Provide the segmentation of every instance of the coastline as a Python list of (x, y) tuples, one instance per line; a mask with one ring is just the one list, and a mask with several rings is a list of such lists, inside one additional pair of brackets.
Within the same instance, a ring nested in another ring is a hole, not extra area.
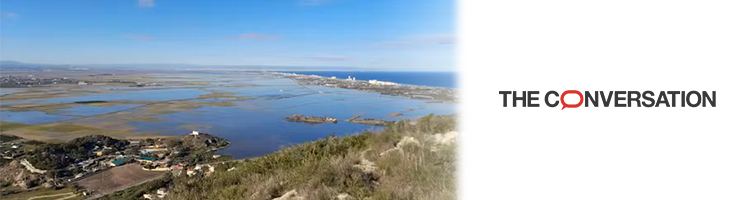
[(308, 85), (329, 87), (351, 89), (369, 92), (376, 92), (384, 95), (397, 96), (413, 99), (427, 100), (444, 102), (457, 103), (457, 90), (453, 89), (437, 87), (413, 85), (385, 81), (371, 80), (364, 81), (349, 77), (346, 79), (341, 79), (337, 77), (326, 77), (318, 75), (299, 74), (295, 73), (277, 72), (264, 72), (267, 74), (278, 76), (292, 80), (301, 85)]
[(359, 80), (374, 80), (392, 82), (404, 85), (430, 87), (450, 89), (458, 89), (456, 80), (457, 76), (457, 72), (453, 71), (377, 71), (355, 70), (346, 71), (328, 70), (312, 70), (308, 71), (290, 70), (281, 70), (273, 72), (292, 73), (306, 75), (316, 75), (324, 77), (331, 77), (333, 76), (345, 79), (349, 76), (353, 78), (355, 77)]

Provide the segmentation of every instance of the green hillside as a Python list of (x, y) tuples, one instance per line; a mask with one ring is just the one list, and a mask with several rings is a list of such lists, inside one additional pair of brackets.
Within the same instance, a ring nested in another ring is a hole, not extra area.
[(360, 199), (423, 199), (427, 200), (456, 199), (455, 175), (456, 171), (455, 145), (456, 125), (455, 116), (434, 116), (430, 115), (414, 121), (402, 121), (388, 126), (386, 130), (379, 132), (367, 132), (346, 137), (330, 137), (282, 149), (281, 151), (262, 157), (239, 161), (214, 164), (215, 172), (207, 175), (203, 173), (189, 177), (183, 174), (179, 176), (167, 176), (162, 180), (152, 182), (110, 195), (104, 198), (120, 199), (141, 198), (144, 193), (151, 193), (160, 188), (166, 188), (168, 192), (167, 199)]

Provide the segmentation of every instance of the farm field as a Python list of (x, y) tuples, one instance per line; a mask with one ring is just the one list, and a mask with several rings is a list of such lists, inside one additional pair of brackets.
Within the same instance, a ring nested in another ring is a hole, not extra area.
[(166, 172), (161, 172), (147, 171), (143, 170), (141, 166), (135, 163), (131, 163), (104, 171), (83, 179), (76, 182), (83, 187), (90, 191), (95, 191), (101, 194), (105, 194), (125, 189), (157, 178), (164, 174)]

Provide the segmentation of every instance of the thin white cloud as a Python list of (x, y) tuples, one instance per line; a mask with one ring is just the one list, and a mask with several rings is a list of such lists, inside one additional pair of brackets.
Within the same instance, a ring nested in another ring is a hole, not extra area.
[(315, 6), (324, 4), (333, 1), (331, 0), (301, 0), (300, 3), (301, 5), (306, 6)]
[(7, 19), (17, 19), (21, 16), (19, 14), (10, 12), (4, 12), (0, 13), (0, 18)]
[(246, 39), (265, 40), (273, 40), (281, 38), (279, 36), (269, 35), (257, 33), (245, 33), (237, 36), (236, 39)]
[(155, 4), (154, 0), (138, 0), (138, 6), (142, 8), (151, 8), (155, 6)]
[(399, 41), (386, 41), (388, 42), (384, 42), (380, 43), (380, 45), (385, 46), (391, 46), (395, 47), (402, 46), (410, 46), (415, 44), (413, 42)]
[(141, 34), (130, 34), (125, 37), (132, 39), (137, 40), (149, 41), (153, 39), (152, 37), (147, 35)]
[(447, 35), (436, 35), (422, 39), (422, 43), (433, 44), (451, 44), (455, 43), (455, 36), (451, 34), (451, 35), (445, 34)]
[(392, 41), (388, 41), (379, 43), (379, 45), (383, 46), (396, 47), (415, 46), (436, 45), (440, 45), (455, 44), (455, 36), (451, 34), (439, 34), (437, 35), (432, 35), (415, 37), (408, 39), (404, 40)]
[(322, 56), (316, 56), (308, 57), (308, 59), (310, 59), (318, 61), (331, 62), (346, 61), (351, 59), (351, 58), (344, 56), (329, 55), (326, 55)]

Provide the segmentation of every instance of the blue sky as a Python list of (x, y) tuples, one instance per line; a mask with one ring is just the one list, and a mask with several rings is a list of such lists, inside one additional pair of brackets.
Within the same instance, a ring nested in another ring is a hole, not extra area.
[(238, 0), (234, 1), (200, 0), (77, 0), (71, 1), (49, 0), (1, 0), (0, 5), (0, 59), (34, 63), (65, 64), (105, 64), (162, 63), (225, 65), (327, 66), (356, 67), (374, 70), (451, 71), (455, 69), (455, 2), (448, 0)]

